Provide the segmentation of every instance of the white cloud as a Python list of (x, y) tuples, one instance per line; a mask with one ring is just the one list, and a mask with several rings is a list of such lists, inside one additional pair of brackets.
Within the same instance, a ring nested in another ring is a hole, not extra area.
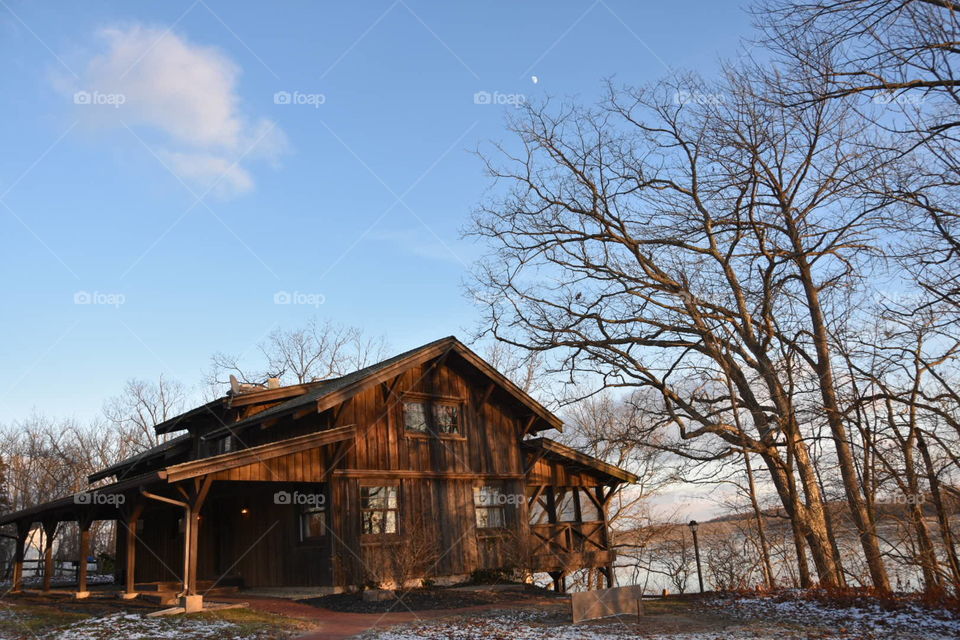
[(227, 197), (244, 193), (250, 190), (253, 186), (253, 181), (249, 172), (234, 162), (220, 156), (209, 154), (160, 151), (158, 155), (172, 172), (180, 176), (201, 185), (219, 197)]
[(177, 33), (139, 26), (104, 29), (98, 34), (104, 49), (89, 58), (77, 82), (70, 83), (79, 116), (94, 127), (148, 129), (159, 133), (162, 140), (155, 150), (178, 176), (201, 189), (211, 188), (220, 196), (234, 195), (252, 189), (253, 180), (248, 170), (239, 165), (261, 159), (276, 160), (285, 148), (285, 136), (269, 119), (251, 119), (242, 112), (236, 87), (241, 68), (216, 48), (191, 43)]
[(427, 229), (422, 227), (394, 230), (388, 230), (371, 233), (371, 238), (387, 243), (405, 252), (419, 257), (428, 259), (460, 262), (461, 260), (450, 245), (445, 243)]

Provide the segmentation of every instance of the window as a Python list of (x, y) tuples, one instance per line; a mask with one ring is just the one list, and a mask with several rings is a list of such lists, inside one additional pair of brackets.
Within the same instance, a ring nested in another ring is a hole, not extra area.
[[(533, 525), (549, 524), (549, 514), (545, 506), (547, 502), (547, 491), (538, 491), (537, 487), (532, 486), (527, 488), (527, 499), (529, 506), (529, 523)], [(533, 500), (536, 495), (537, 499)]]
[(487, 485), (479, 487), (474, 487), (474, 499), (476, 518), (476, 525), (478, 529), (497, 528), (502, 528), (506, 527), (505, 506), (508, 498), (499, 487)]
[(459, 406), (450, 404), (434, 404), (433, 409), (434, 422), (438, 432), (448, 434), (459, 434)]
[(407, 431), (423, 433), (448, 434), (460, 434), (460, 416), (459, 405), (451, 402), (416, 401), (404, 401), (403, 408), (404, 427)]
[(363, 534), (397, 534), (398, 507), (397, 494), (397, 486), (371, 486), (369, 487), (361, 487), (361, 530)]
[(575, 489), (563, 488), (557, 488), (555, 492), (557, 522), (577, 522), (577, 517), (575, 499)]
[(233, 449), (233, 438), (229, 435), (209, 441), (208, 446), (211, 456), (219, 455), (231, 452)]
[(404, 422), (406, 430), (427, 433), (428, 429), (426, 410), (425, 404), (421, 402), (404, 402)]
[(580, 505), (581, 519), (584, 522), (594, 522), (603, 520), (603, 515), (596, 502), (590, 496), (591, 488), (580, 488), (578, 497)]
[(302, 509), (300, 516), (300, 540), (305, 541), (311, 539), (321, 538), (326, 535), (326, 511), (324, 505), (305, 505)]

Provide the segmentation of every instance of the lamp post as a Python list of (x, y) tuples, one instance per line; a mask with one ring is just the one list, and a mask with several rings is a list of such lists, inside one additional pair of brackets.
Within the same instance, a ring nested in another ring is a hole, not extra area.
[(702, 575), (700, 555), (697, 532), (698, 528), (698, 524), (696, 520), (691, 520), (688, 525), (691, 530), (694, 544), (698, 578), (700, 593), (704, 593), (704, 588)]

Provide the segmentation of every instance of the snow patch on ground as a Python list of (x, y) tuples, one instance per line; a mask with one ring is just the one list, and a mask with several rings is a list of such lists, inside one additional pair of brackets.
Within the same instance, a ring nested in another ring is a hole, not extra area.
[[(113, 574), (95, 575), (88, 575), (87, 586), (105, 584), (112, 584), (115, 580)], [(76, 578), (65, 576), (55, 576), (51, 578), (51, 586), (55, 588), (63, 587), (76, 586), (77, 582)], [(43, 576), (32, 576), (21, 579), (23, 586), (29, 588), (41, 586), (43, 583)], [(11, 580), (1, 580), (0, 587), (6, 588), (12, 585)]]
[(722, 613), (744, 619), (761, 619), (771, 622), (807, 625), (841, 630), (839, 637), (846, 637), (850, 634), (860, 635), (871, 634), (880, 637), (889, 637), (895, 633), (898, 638), (960, 638), (960, 620), (950, 616), (945, 612), (941, 615), (908, 603), (903, 610), (887, 611), (877, 604), (867, 603), (860, 607), (845, 608), (833, 607), (816, 601), (800, 599), (783, 599), (773, 596), (720, 599), (711, 602), (708, 607)]
[[(878, 606), (872, 605), (857, 609), (835, 608), (809, 600), (782, 600), (760, 597), (722, 597), (709, 600), (701, 610), (706, 614), (722, 614), (726, 622), (716, 622), (714, 627), (703, 631), (675, 633), (655, 631), (658, 616), (650, 616), (650, 625), (637, 625), (635, 616), (625, 616), (623, 623), (614, 618), (577, 625), (558, 624), (555, 613), (531, 611), (492, 612), (488, 614), (452, 619), (419, 622), (367, 633), (361, 636), (364, 640), (543, 640), (547, 638), (562, 640), (624, 640), (628, 638), (645, 638), (651, 640), (789, 640), (815, 637), (821, 640), (842, 640), (868, 638), (896, 638), (900, 640), (943, 640), (960, 638), (960, 621), (915, 607), (895, 612), (884, 611)], [(709, 621), (702, 626), (710, 627)]]
[[(163, 640), (171, 639), (192, 640), (257, 640), (268, 637), (256, 633), (252, 635), (241, 633), (238, 626), (226, 620), (186, 618), (179, 616), (148, 618), (139, 614), (118, 613), (99, 618), (83, 620), (57, 630), (49, 631), (29, 636), (36, 640)], [(0, 640), (7, 640), (1, 634)]]

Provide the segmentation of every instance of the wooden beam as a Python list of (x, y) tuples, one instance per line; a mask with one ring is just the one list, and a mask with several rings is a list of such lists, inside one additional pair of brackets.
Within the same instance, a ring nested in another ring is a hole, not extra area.
[(30, 531), (30, 524), (26, 522), (17, 522), (17, 529), (11, 592), (22, 592), (23, 564), (25, 553), (25, 543)]
[(529, 451), (543, 450), (569, 462), (601, 473), (619, 482), (636, 483), (639, 479), (636, 475), (600, 460), (587, 455), (547, 438), (539, 438), (535, 439), (522, 441), (522, 446)]
[(304, 383), (306, 384), (291, 385), (274, 389), (265, 389), (261, 391), (253, 391), (232, 396), (229, 401), (230, 408), (256, 404), (260, 404), (276, 400), (282, 400), (302, 395), (319, 383)]
[(535, 423), (537, 418), (536, 414), (531, 414), (527, 419), (524, 425), (521, 430), (521, 438), (528, 434)]
[[(179, 501), (172, 498), (151, 493), (142, 488), (140, 492), (144, 497), (154, 500), (174, 505), (183, 508), (187, 508), (188, 503), (183, 501)], [(184, 491), (181, 487), (177, 486), (178, 491)]]
[(320, 431), (276, 442), (198, 460), (191, 461), (171, 466), (166, 469), (167, 482), (173, 483), (196, 477), (268, 460), (277, 457), (349, 439), (356, 437), (356, 425), (349, 425)]
[(143, 503), (139, 501), (135, 503), (124, 513), (124, 517), (122, 522), (125, 529), (126, 552), (125, 556), (125, 573), (124, 577), (125, 587), (125, 596), (129, 598), (135, 595), (136, 542), (137, 538), (136, 533), (137, 524), (142, 514), (144, 507)]
[(52, 550), (53, 542), (57, 527), (58, 522), (49, 520), (42, 523), (44, 534), (44, 564), (43, 587), (43, 592), (49, 592), (51, 588), (52, 575), (54, 570)]
[(78, 584), (76, 598), (84, 598), (88, 596), (87, 585), (87, 560), (89, 555), (90, 545), (90, 527), (92, 523), (92, 517), (88, 514), (84, 514), (78, 520), (78, 557), (77, 576)]
[(384, 401), (388, 402), (394, 394), (397, 386), (402, 378), (402, 374), (398, 374), (391, 380), (382, 382), (381, 386), (384, 396)]
[(491, 381), (487, 386), (482, 395), (477, 405), (477, 410), (480, 410), (484, 407), (491, 397), (496, 385)]
[(199, 509), (191, 507), (187, 511), (185, 515), (186, 524), (184, 534), (185, 575), (184, 586), (185, 595), (190, 596), (196, 595), (197, 573), (198, 560), (199, 518)]
[(345, 409), (351, 404), (353, 395), (345, 400), (337, 406), (333, 408), (331, 420), (330, 424), (335, 426), (337, 424)]
[(297, 411), (292, 414), (292, 419), (296, 421), (313, 414), (317, 414), (317, 409), (315, 404), (304, 408)]
[(423, 471), (405, 470), (378, 470), (356, 469), (338, 469), (331, 472), (335, 477), (362, 478), (375, 478), (380, 479), (389, 478), (422, 479), (473, 480), (491, 481), (496, 480), (522, 480), (524, 475), (512, 473), (490, 474), (484, 474), (468, 472)]

